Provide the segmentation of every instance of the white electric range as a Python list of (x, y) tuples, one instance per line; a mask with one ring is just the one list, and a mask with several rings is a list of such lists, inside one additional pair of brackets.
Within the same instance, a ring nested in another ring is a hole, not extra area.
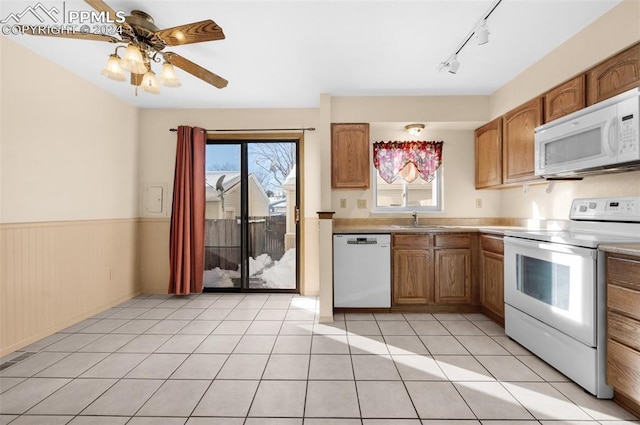
[(569, 228), (564, 230), (505, 231), (504, 267), (505, 277), (505, 333), (599, 398), (611, 398), (614, 390), (606, 384), (606, 307), (605, 254), (597, 249), (601, 243), (640, 243), (640, 197), (575, 199), (572, 203)]

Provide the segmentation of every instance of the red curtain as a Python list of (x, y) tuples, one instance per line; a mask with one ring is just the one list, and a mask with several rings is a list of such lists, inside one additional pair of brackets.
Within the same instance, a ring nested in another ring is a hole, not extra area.
[(205, 160), (206, 132), (202, 128), (183, 126), (178, 126), (176, 156), (170, 235), (170, 277), (168, 293), (182, 295), (201, 292), (203, 285), (205, 194)]

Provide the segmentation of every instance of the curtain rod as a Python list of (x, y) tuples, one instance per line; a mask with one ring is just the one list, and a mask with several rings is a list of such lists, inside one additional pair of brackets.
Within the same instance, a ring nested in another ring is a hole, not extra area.
[[(251, 132), (256, 131), (254, 132), (277, 131), (300, 131), (300, 130), (304, 131), (306, 130), (311, 131), (315, 131), (316, 129), (312, 127), (306, 128), (293, 128), (271, 129), (206, 129), (205, 132)], [(173, 132), (177, 132), (177, 128), (170, 128), (169, 131)]]

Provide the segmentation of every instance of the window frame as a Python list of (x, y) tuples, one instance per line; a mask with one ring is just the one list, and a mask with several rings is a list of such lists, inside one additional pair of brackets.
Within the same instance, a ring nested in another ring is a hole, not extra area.
[[(433, 186), (432, 187), (436, 192), (435, 201), (436, 199), (436, 204), (427, 206), (389, 206), (389, 207), (377, 205), (378, 192), (378, 171), (371, 160), (371, 179), (372, 201), (372, 213), (409, 213), (413, 212), (424, 213), (440, 213), (444, 212), (443, 197), (443, 163), (439, 166), (432, 181)], [(409, 184), (400, 177), (396, 177), (402, 180), (405, 186)]]

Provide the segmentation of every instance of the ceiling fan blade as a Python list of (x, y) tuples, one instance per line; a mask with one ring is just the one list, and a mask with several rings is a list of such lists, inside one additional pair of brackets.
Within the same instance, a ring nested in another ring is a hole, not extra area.
[(44, 27), (25, 27), (22, 31), (26, 34), (39, 36), (43, 36), (67, 38), (109, 42), (114, 43), (119, 43), (123, 41), (115, 37), (107, 35), (89, 33), (73, 32), (65, 32), (51, 29), (51, 28), (42, 26)]
[(221, 27), (211, 20), (205, 20), (199, 22), (191, 23), (157, 31), (154, 35), (160, 38), (165, 45), (172, 46), (218, 40), (224, 39), (225, 36)]
[(227, 86), (228, 82), (227, 80), (190, 61), (183, 57), (172, 52), (164, 52), (163, 55), (165, 59), (175, 66), (212, 85), (218, 88), (223, 88)]
[(134, 34), (133, 30), (130, 25), (125, 21), (115, 23), (118, 18), (115, 10), (108, 5), (102, 0), (85, 0), (85, 2), (98, 12), (106, 12), (108, 21), (110, 22), (114, 22), (114, 25), (121, 26), (122, 29), (126, 30), (128, 34)]
[(116, 12), (102, 0), (86, 0), (84, 1), (94, 9), (99, 12), (106, 12), (108, 16), (109, 22), (115, 22), (116, 18)]

